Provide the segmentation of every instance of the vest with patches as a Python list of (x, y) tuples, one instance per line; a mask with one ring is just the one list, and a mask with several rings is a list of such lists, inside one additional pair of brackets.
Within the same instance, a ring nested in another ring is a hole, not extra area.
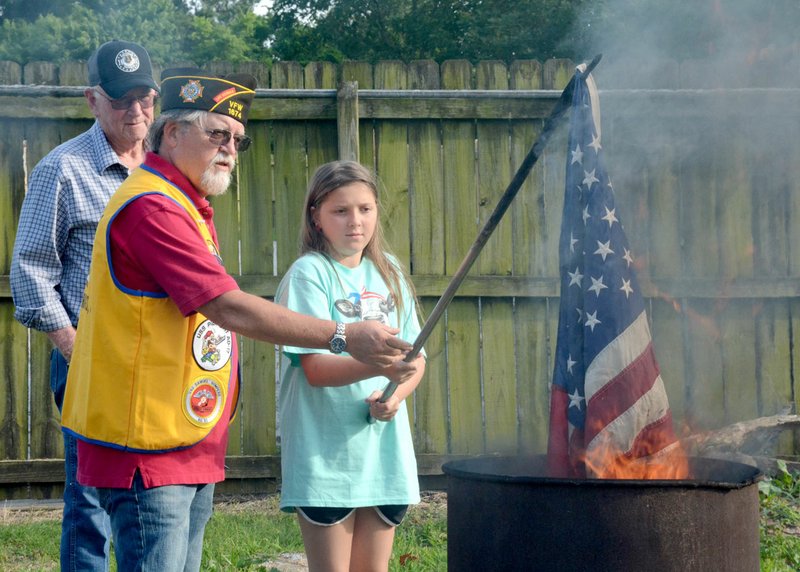
[(161, 452), (189, 447), (205, 438), (221, 418), (227, 399), (237, 399), (237, 369), (233, 363), (235, 336), (198, 313), (185, 318), (173, 301), (164, 292), (146, 292), (128, 289), (116, 280), (111, 263), (109, 232), (114, 218), (131, 201), (146, 194), (158, 193), (172, 199), (195, 221), (200, 236), (213, 254), (218, 252), (210, 231), (191, 200), (171, 183), (141, 167), (131, 175), (111, 199), (98, 226), (92, 257), (92, 264), (79, 319), (79, 327), (69, 371), (62, 415), (63, 430), (83, 440), (120, 449), (141, 452)]

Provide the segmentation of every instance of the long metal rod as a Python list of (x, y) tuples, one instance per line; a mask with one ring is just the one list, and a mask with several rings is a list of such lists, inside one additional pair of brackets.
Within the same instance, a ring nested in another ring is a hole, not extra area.
[[(598, 53), (583, 72), (576, 72), (568, 83), (547, 120), (540, 135), (529, 151), (492, 213), (434, 308), (415, 341), (412, 349), (404, 359), (409, 362), (415, 359), (454, 296), (475, 261), (517, 194), (526, 178), (541, 155), (551, 136), (565, 112), (571, 105), (574, 87), (579, 78), (588, 75), (600, 61), (602, 55)], [(398, 385), (391, 381), (385, 388), (379, 401), (384, 402), (392, 396)]]

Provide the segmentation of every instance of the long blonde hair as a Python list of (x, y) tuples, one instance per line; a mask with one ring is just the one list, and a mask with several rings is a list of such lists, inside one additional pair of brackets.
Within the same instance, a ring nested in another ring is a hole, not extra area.
[[(398, 316), (403, 314), (402, 284), (405, 284), (412, 297), (416, 300), (416, 293), (411, 280), (399, 261), (391, 252), (385, 243), (380, 218), (381, 213), (377, 177), (368, 169), (355, 161), (334, 161), (322, 165), (314, 172), (306, 194), (301, 225), (300, 242), (300, 254), (312, 252), (322, 253), (330, 260), (332, 247), (327, 239), (314, 223), (313, 213), (324, 201), (330, 193), (346, 185), (357, 182), (365, 184), (372, 190), (378, 209), (378, 216), (373, 236), (362, 253), (375, 264), (398, 308)], [(391, 262), (389, 255), (395, 260), (396, 264)]]

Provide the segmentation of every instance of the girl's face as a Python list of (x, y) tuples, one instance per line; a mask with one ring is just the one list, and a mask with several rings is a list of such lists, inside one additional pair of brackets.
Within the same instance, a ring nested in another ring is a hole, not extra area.
[(378, 221), (378, 212), (375, 197), (371, 188), (363, 182), (354, 182), (338, 188), (326, 195), (322, 202), (313, 212), (314, 224), (330, 243), (332, 250), (329, 254), (340, 263), (351, 268), (358, 266), (361, 260), (363, 250), (372, 238)]

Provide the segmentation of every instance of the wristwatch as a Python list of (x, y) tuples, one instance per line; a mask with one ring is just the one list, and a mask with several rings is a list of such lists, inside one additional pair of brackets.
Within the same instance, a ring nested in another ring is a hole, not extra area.
[(337, 322), (335, 332), (333, 336), (329, 341), (330, 351), (335, 354), (339, 354), (346, 350), (345, 324), (341, 322)]

